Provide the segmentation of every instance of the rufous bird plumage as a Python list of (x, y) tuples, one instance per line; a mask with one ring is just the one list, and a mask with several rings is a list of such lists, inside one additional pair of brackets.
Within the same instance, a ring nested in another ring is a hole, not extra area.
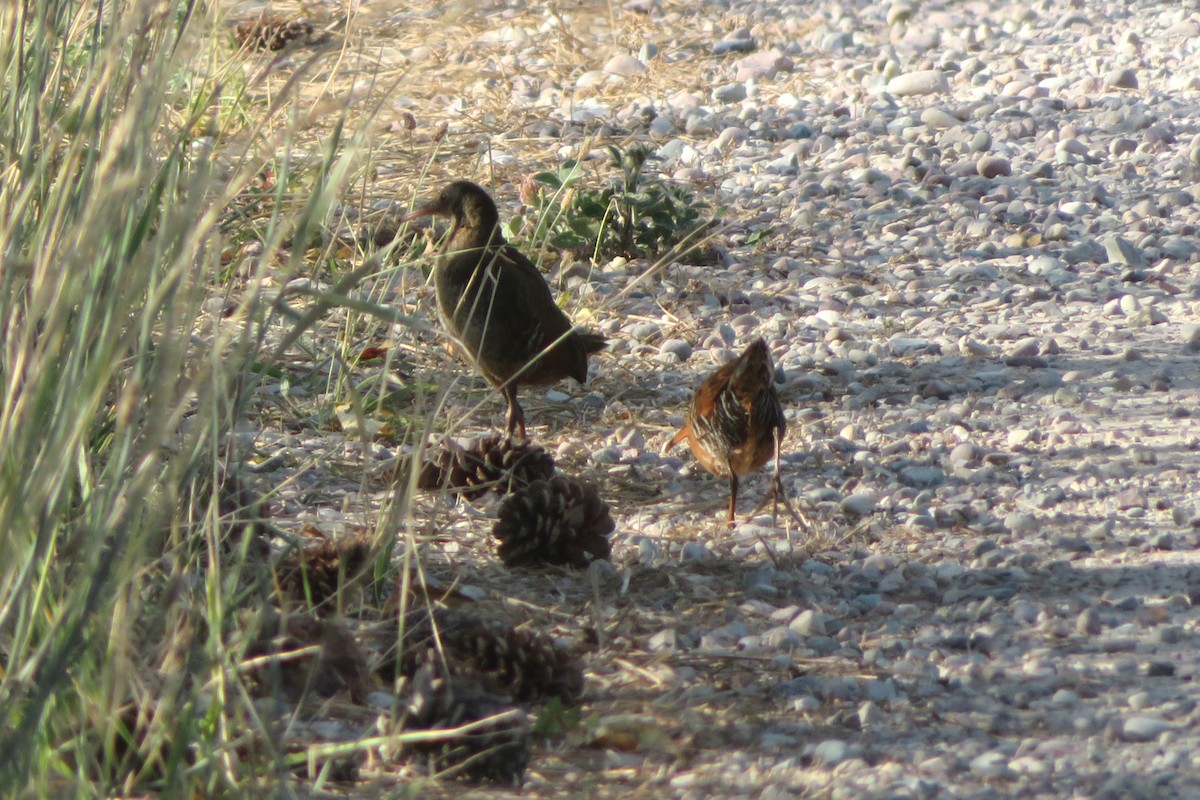
[(729, 521), (734, 521), (740, 477), (758, 470), (773, 457), (775, 462), (774, 495), (776, 506), (781, 498), (780, 451), (787, 425), (774, 380), (774, 371), (765, 339), (758, 338), (737, 358), (723, 365), (705, 379), (695, 391), (688, 408), (684, 424), (664, 448), (664, 453), (685, 440), (700, 464), (716, 476), (728, 478), (730, 484)]

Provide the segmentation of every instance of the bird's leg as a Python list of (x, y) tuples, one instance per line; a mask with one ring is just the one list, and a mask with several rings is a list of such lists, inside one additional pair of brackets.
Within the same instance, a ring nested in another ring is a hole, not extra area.
[(730, 498), (728, 510), (728, 521), (731, 528), (735, 523), (735, 509), (739, 483), (738, 478), (731, 468), (730, 471)]
[(777, 428), (775, 439), (773, 488), (773, 523), (775, 525), (778, 505), (781, 500), (789, 513), (804, 531), (811, 534), (814, 529), (811, 523), (794, 509), (783, 490), (781, 471), (781, 456), (782, 438)]
[(805, 533), (813, 533), (815, 529), (812, 523), (802, 513), (798, 512), (783, 492), (782, 481), (780, 476), (777, 473), (774, 480), (774, 491), (778, 501), (782, 503), (791, 516)]
[(511, 380), (500, 389), (508, 404), (508, 410), (506, 418), (506, 435), (511, 438), (515, 429), (520, 431), (518, 436), (522, 439), (526, 438), (525, 421), (523, 411), (517, 399), (517, 388), (515, 380)]
[[(730, 500), (728, 524), (731, 528), (735, 526), (735, 507), (738, 485), (738, 478), (732, 467), (729, 463), (730, 476), (731, 496)], [(779, 568), (779, 562), (773, 549), (760, 533), (756, 531), (755, 535), (774, 565)]]
[(781, 438), (779, 429), (776, 426), (774, 438), (774, 465), (773, 488), (773, 499), (772, 522), (773, 526), (777, 526), (777, 517), (779, 501), (782, 494), (781, 465)]

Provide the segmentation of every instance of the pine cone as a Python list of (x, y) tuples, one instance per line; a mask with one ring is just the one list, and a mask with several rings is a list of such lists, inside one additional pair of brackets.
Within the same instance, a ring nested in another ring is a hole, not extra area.
[(235, 38), (240, 47), (256, 50), (266, 50), (277, 51), (283, 49), (291, 41), (311, 38), (313, 30), (312, 25), (305, 19), (290, 19), (281, 15), (264, 15), (254, 19), (245, 21), (237, 25), (234, 30)]
[(468, 678), (442, 675), (435, 665), (436, 656), (431, 653), (429, 663), (419, 669), (411, 682), (406, 730), (430, 730), (453, 729), (506, 712), (512, 712), (508, 717), (481, 725), (467, 733), (449, 734), (443, 740), (411, 743), (407, 748), (411, 752), (428, 756), (435, 771), (459, 773), (470, 779), (519, 786), (530, 758), (529, 721), (524, 713), (506, 704), (502, 699), (489, 694), (480, 686)]
[(558, 649), (549, 638), (538, 632), (517, 630), (497, 620), (485, 620), (463, 611), (437, 610), (432, 617), (424, 610), (410, 612), (405, 619), (404, 634), (397, 665), (395, 660), (383, 667), (385, 681), (394, 678), (397, 672), (411, 678), (425, 662), (426, 654), (441, 645), (440, 659), (454, 676), (473, 675), (490, 692), (522, 703), (558, 698), (565, 703), (574, 703), (582, 693), (584, 681), (581, 664), (569, 654)]
[(311, 603), (313, 607), (325, 605), (327, 601), (336, 596), (337, 592), (357, 582), (363, 575), (371, 557), (369, 537), (361, 535), (324, 540), (291, 556), (278, 565), (276, 572), (279, 586), (287, 596), (300, 603)]
[(492, 435), (471, 440), (465, 446), (447, 440), (434, 460), (425, 464), (418, 478), (418, 487), (424, 489), (446, 489), (473, 499), (491, 490), (505, 494), (526, 486), (534, 481), (551, 477), (555, 468), (554, 460), (544, 449), (527, 441)]
[[(257, 636), (246, 648), (244, 657), (281, 656), (255, 668), (252, 674), (261, 694), (268, 694), (277, 688), (294, 703), (310, 692), (322, 697), (329, 697), (346, 690), (355, 702), (363, 702), (370, 687), (370, 678), (365, 659), (351, 632), (341, 622), (324, 620), (304, 614), (281, 615), (268, 609)], [(297, 657), (283, 657), (314, 645), (320, 648), (317, 652)]]
[(544, 564), (560, 564), (583, 568), (596, 559), (607, 559), (610, 553), (608, 535), (615, 527), (607, 506), (593, 487), (570, 478), (560, 476), (547, 480), (539, 480), (504, 499), (499, 509), (493, 535), (499, 542), (498, 553), (503, 562), (510, 567)]

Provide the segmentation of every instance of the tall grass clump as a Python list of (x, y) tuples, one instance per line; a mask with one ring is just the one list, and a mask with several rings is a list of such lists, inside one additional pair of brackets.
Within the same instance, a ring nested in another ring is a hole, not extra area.
[[(0, 5), (0, 381), (0, 794), (7, 796), (218, 795), (281, 778), (285, 763), (238, 680), (239, 655), (226, 646), (236, 611), (254, 606), (264, 583), (253, 538), (229, 521), (239, 502), (227, 476), (237, 456), (230, 433), (265, 359), (264, 330), (280, 318), (249, 289), (231, 314), (210, 313), (209, 298), (222, 296), (223, 210), (259, 167), (252, 145), (221, 153), (231, 125), (246, 125), (245, 97), (231, 87), (246, 84), (208, 11), (196, 0), (18, 0)], [(287, 236), (306, 237), (328, 205), (341, 171), (331, 142), (308, 200), (285, 217), (275, 215), (257, 230), (269, 251)], [(261, 144), (265, 136), (256, 128), (240, 139)]]

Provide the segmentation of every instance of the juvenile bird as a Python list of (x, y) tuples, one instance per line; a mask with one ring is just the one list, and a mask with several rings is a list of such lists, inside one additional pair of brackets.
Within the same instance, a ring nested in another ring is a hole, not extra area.
[[(728, 521), (734, 522), (739, 477), (760, 469), (773, 455), (775, 460), (774, 499), (776, 511), (783, 493), (780, 474), (780, 449), (786, 430), (786, 422), (774, 382), (770, 353), (764, 339), (758, 337), (738, 358), (723, 365), (701, 383), (691, 398), (684, 425), (664, 447), (664, 453), (685, 439), (698, 462), (716, 476), (729, 478), (731, 494), (728, 510)], [(791, 510), (786, 498), (782, 498), (786, 506)]]
[(573, 329), (572, 323), (556, 305), (545, 279), (531, 261), (503, 239), (496, 205), (484, 189), (469, 181), (457, 181), (445, 186), (436, 199), (406, 216), (406, 220), (433, 215), (449, 216), (451, 225), (443, 251), (433, 269), (439, 315), (445, 328), (463, 345), (480, 374), (500, 390), (507, 402), (506, 433), (525, 436), (525, 416), (517, 398), (518, 383), (544, 385), (569, 377), (582, 384), (587, 378), (587, 356), (606, 347), (605, 338), (598, 333)]

